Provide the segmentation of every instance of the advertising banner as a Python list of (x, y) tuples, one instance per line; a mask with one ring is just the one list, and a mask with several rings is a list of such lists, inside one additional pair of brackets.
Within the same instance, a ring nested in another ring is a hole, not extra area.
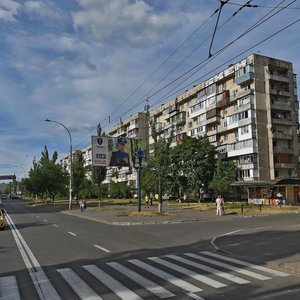
[(147, 161), (148, 157), (147, 152), (147, 141), (139, 139), (132, 139), (125, 137), (106, 137), (92, 136), (92, 166), (100, 166), (135, 167), (143, 167), (147, 166)]

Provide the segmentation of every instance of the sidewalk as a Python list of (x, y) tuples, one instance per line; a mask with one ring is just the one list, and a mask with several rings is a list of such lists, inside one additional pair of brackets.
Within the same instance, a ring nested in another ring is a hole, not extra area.
[(63, 211), (62, 213), (79, 217), (111, 225), (132, 225), (155, 224), (168, 224), (175, 223), (198, 222), (217, 221), (227, 219), (242, 218), (247, 216), (241, 216), (230, 214), (222, 216), (216, 216), (216, 211), (202, 211), (190, 209), (183, 209), (179, 206), (172, 205), (164, 206), (162, 214), (158, 214), (158, 206), (141, 207), (141, 212), (138, 212), (138, 207), (135, 205), (111, 205), (100, 208), (87, 208), (83, 213), (77, 208), (71, 211)]

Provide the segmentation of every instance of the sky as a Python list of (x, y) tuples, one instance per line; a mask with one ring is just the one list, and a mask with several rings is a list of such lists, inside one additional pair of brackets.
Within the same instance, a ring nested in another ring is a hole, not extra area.
[[(73, 149), (81, 149), (89, 144), (98, 124), (106, 131), (115, 124), (144, 109), (147, 100), (152, 110), (194, 86), (254, 52), (292, 62), (294, 66), (294, 72), (300, 74), (300, 0), (231, 0), (226, 3), (214, 0), (0, 0), (0, 175), (15, 174), (19, 179), (25, 177), (32, 164), (33, 159), (39, 160), (45, 145), (51, 154), (57, 150), (59, 157), (69, 152), (69, 137), (67, 131), (57, 123), (44, 122), (47, 118), (64, 124), (71, 134)], [(216, 23), (218, 28), (212, 39)], [(242, 7), (247, 2), (252, 6)]]

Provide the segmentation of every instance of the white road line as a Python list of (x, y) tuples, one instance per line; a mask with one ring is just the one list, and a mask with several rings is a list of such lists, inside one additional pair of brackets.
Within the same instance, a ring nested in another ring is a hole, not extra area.
[(228, 261), (241, 265), (255, 269), (271, 274), (276, 276), (283, 277), (289, 276), (290, 274), (278, 271), (268, 268), (252, 264), (236, 259), (231, 258), (213, 253), (204, 251), (203, 253), (210, 256), (222, 259), (223, 260)]
[(205, 299), (193, 293), (186, 293), (186, 296), (187, 294), (190, 298), (198, 300), (205, 300)]
[(111, 251), (98, 245), (95, 245), (93, 246), (105, 252), (110, 253)]
[(60, 227), (56, 224), (51, 224), (55, 227)]
[(249, 283), (249, 281), (239, 277), (233, 275), (229, 273), (226, 273), (214, 268), (201, 264), (198, 263), (194, 261), (179, 257), (180, 256), (172, 255), (167, 255), (165, 256), (175, 260), (176, 260), (188, 265), (192, 266), (196, 268), (201, 269), (207, 272), (209, 272), (215, 275), (226, 279), (233, 282), (240, 284), (244, 284)]
[(13, 235), (22, 257), (27, 269), (28, 269), (31, 278), (33, 282), (41, 300), (49, 300), (47, 299), (56, 300), (61, 300), (61, 299), (52, 285), (38, 262), (29, 247), (16, 227), (12, 220), (8, 214), (6, 214), (6, 219), (9, 226)]
[(185, 281), (170, 274), (152, 266), (137, 259), (132, 259), (127, 261), (153, 274), (159, 277), (184, 290), (188, 292), (195, 293), (202, 291), (202, 289)]
[(194, 258), (198, 260), (204, 261), (209, 263), (215, 265), (243, 274), (256, 279), (262, 280), (266, 280), (271, 279), (271, 278), (257, 273), (239, 268), (225, 263), (219, 262), (215, 260), (210, 259), (196, 254), (190, 253), (186, 253), (184, 254), (188, 256)]
[(35, 216), (40, 219), (42, 217), (39, 216)]
[(9, 277), (4, 277), (0, 278), (0, 299), (5, 300), (3, 299), (12, 300), (21, 300), (18, 288), (17, 282), (15, 276), (7, 276)]
[(158, 285), (152, 281), (124, 266), (119, 263), (115, 262), (111, 262), (106, 264), (110, 266), (119, 272), (128, 277), (149, 291), (153, 294), (160, 298), (167, 298), (175, 296), (175, 295), (164, 288)]
[(65, 268), (63, 269), (59, 269), (57, 270), (70, 286), (78, 296), (80, 299), (85, 300), (101, 300), (102, 298), (97, 295), (94, 290), (93, 290), (75, 273), (69, 268)]
[(106, 286), (122, 299), (125, 300), (129, 300), (127, 299), (134, 300), (141, 300), (143, 299), (122, 284), (106, 273), (99, 268), (94, 265), (87, 265), (82, 267), (85, 269)]
[(43, 219), (44, 222), (49, 222), (45, 219)]
[(180, 266), (165, 260), (157, 257), (149, 257), (148, 259), (167, 267), (172, 269), (183, 274), (188, 276), (196, 280), (206, 284), (215, 288), (219, 288), (227, 286), (227, 285), (212, 279), (208, 277), (197, 273), (188, 269), (184, 268)]
[(77, 236), (78, 235), (72, 232), (68, 232), (69, 234), (73, 236)]

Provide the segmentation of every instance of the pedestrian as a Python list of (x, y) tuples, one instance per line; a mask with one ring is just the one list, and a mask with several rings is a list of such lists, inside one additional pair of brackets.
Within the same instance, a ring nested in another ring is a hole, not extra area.
[(84, 210), (84, 200), (81, 198), (79, 202), (80, 210), (82, 213)]
[(145, 197), (146, 206), (149, 207), (149, 197), (147, 194)]
[(153, 206), (153, 195), (154, 194), (150, 193), (150, 206)]
[(217, 216), (221, 216), (222, 214), (222, 198), (220, 195), (216, 198), (215, 202), (216, 202), (217, 209), (216, 210), (216, 214)]
[(84, 198), (83, 200), (83, 205), (84, 211), (87, 207), (86, 200)]
[(225, 215), (224, 199), (222, 195), (221, 198), (221, 206), (222, 212), (221, 210), (223, 216), (224, 215)]

